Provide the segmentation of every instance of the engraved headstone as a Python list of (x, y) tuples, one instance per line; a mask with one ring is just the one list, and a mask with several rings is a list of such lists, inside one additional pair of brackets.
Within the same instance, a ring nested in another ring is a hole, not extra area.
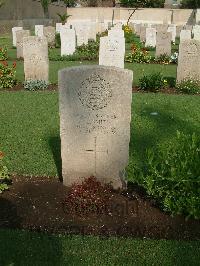
[(124, 170), (128, 163), (129, 153), (130, 130), (131, 114), (132, 86), (133, 72), (113, 67), (95, 66), (83, 66), (79, 67), (67, 68), (59, 71), (59, 91), (60, 125), (61, 146), (62, 168), (63, 183), (67, 186), (77, 183), (90, 176), (95, 176), (100, 182), (107, 183), (111, 182), (114, 188), (121, 188), (124, 181), (125, 172)]
[(101, 37), (100, 40), (99, 59), (99, 65), (110, 66), (115, 66), (120, 68), (124, 68), (124, 64), (125, 46), (125, 39), (123, 38), (118, 38), (120, 39), (115, 38), (111, 38), (107, 36), (105, 37)]
[(167, 31), (167, 32), (171, 32), (172, 36), (172, 37), (171, 41), (175, 43), (176, 37), (176, 25), (171, 24), (168, 28)]
[(35, 25), (35, 35), (39, 37), (43, 37), (44, 35), (44, 26), (42, 25)]
[(44, 35), (47, 39), (49, 47), (53, 48), (54, 46), (55, 48), (55, 36), (56, 32), (54, 27), (50, 26), (46, 26), (48, 27), (44, 27)]
[(89, 36), (89, 27), (76, 27), (76, 32), (77, 42), (77, 46), (80, 46), (84, 44), (88, 44)]
[(156, 47), (156, 29), (154, 28), (147, 28), (146, 31), (146, 38), (145, 47)]
[(171, 32), (160, 32), (160, 30), (157, 34), (156, 43), (156, 55), (157, 57), (161, 55), (165, 54), (169, 56), (171, 56)]
[(60, 33), (61, 45), (61, 56), (66, 55), (71, 55), (75, 52), (76, 46), (76, 39), (75, 30), (73, 29), (61, 29)]
[(191, 31), (189, 30), (181, 30), (180, 37), (180, 41), (186, 40), (190, 40), (191, 38)]
[(23, 38), (26, 37), (30, 36), (30, 31), (28, 30), (19, 30), (21, 31), (17, 31), (16, 34), (16, 42), (17, 54), (17, 58), (23, 58)]
[(179, 50), (178, 63), (177, 72), (177, 81), (179, 82), (185, 79), (191, 79), (200, 80), (200, 41), (192, 39), (193, 40), (185, 40), (179, 44)]
[(97, 24), (96, 22), (90, 22), (89, 27), (89, 33), (87, 34), (89, 34), (88, 38), (91, 40), (97, 41), (96, 40), (96, 32), (97, 34), (96, 30)]
[(140, 29), (140, 40), (141, 42), (145, 42), (146, 40), (146, 26), (141, 26)]
[(28, 79), (35, 80), (43, 80), (47, 82), (48, 82), (49, 68), (48, 50), (48, 46), (47, 39), (43, 37), (33, 36), (28, 36), (30, 37), (25, 37), (23, 40), (23, 48), (24, 62), (24, 66), (25, 80), (30, 80)]
[(13, 27), (12, 30), (13, 43), (13, 47), (16, 47), (16, 32), (20, 30), (23, 30), (23, 27)]

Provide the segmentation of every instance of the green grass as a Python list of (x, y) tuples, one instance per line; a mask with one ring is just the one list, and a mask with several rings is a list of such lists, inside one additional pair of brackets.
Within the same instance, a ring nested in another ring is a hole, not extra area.
[[(148, 64), (125, 63), (125, 68), (133, 71), (134, 73), (134, 79), (133, 81), (134, 85), (138, 85), (139, 81), (139, 80), (143, 75), (144, 74), (150, 74), (153, 72), (162, 72), (163, 75), (167, 77), (175, 78), (176, 76), (176, 70), (177, 66), (175, 65), (170, 65)], [(68, 67), (81, 65), (86, 64), (98, 64), (98, 61), (82, 61), (84, 62), (75, 61), (71, 62), (67, 61), (50, 61), (49, 70), (49, 77), (50, 83), (57, 84), (58, 82), (58, 70)], [(8, 63), (11, 64), (15, 61), (16, 61), (16, 49), (12, 47), (12, 41), (10, 37), (11, 36), (5, 36), (0, 38), (0, 46), (7, 46), (8, 50), (9, 58)], [(23, 61), (21, 61), (17, 60), (16, 77), (19, 83), (24, 81), (24, 76)], [(54, 49), (49, 52), (52, 53), (56, 55), (60, 55), (60, 51), (59, 47)], [(130, 50), (131, 44), (126, 44), (126, 53), (130, 52)], [(175, 46), (174, 44), (174, 49), (177, 49), (178, 41), (178, 39)], [(155, 54), (155, 51), (151, 51), (150, 54), (153, 55)], [(136, 41), (139, 41), (139, 38), (136, 37)]]
[(200, 241), (190, 241), (186, 242), (159, 240), (137, 240), (121, 238), (108, 238), (72, 236), (47, 235), (36, 233), (31, 233), (24, 231), (20, 231), (0, 230), (0, 266), (6, 266), (10, 265), (17, 266), (26, 265), (26, 266), (65, 265), (100, 265), (104, 266), (109, 265), (134, 265), (138, 266), (143, 265), (149, 266), (156, 265), (169, 266), (173, 265), (180, 266), (200, 265)]
[[(26, 92), (16, 92), (12, 93), (6, 92), (0, 92), (0, 114), (1, 112), (0, 125), (1, 130), (0, 139), (0, 149), (6, 153), (6, 163), (11, 172), (26, 174), (48, 175), (53, 176), (58, 175), (60, 164), (60, 149), (59, 126), (58, 101), (58, 92)], [(155, 94), (139, 94), (133, 94), (130, 152), (131, 158), (136, 163), (142, 161), (145, 149), (153, 146), (157, 144), (167, 145), (168, 142), (175, 137), (177, 129), (186, 133), (195, 132), (200, 135), (200, 117), (199, 108), (200, 98), (197, 96), (177, 95)], [(151, 116), (151, 112), (158, 112), (158, 116)]]

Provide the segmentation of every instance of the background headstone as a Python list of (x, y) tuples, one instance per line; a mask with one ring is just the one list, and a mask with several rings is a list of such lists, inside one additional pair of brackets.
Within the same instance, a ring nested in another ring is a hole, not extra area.
[(44, 35), (44, 26), (42, 25), (35, 25), (35, 35), (39, 37), (43, 37)]
[(23, 44), (24, 66), (25, 80), (30, 80), (28, 79), (35, 80), (43, 80), (47, 82), (48, 82), (49, 68), (48, 50), (48, 46), (47, 39), (42, 37), (34, 36), (28, 36), (30, 37), (25, 37), (23, 40)]
[(81, 182), (85, 177), (94, 176), (100, 181), (106, 183), (112, 182), (113, 188), (121, 188), (125, 173), (124, 170), (128, 163), (129, 153), (130, 130), (131, 114), (132, 86), (133, 75), (132, 71), (112, 67), (94, 66), (77, 67), (69, 68), (59, 71), (59, 91), (60, 113), (60, 126), (61, 146), (62, 168), (63, 181), (64, 185), (70, 186), (75, 182)]
[(146, 40), (146, 26), (141, 26), (140, 29), (140, 40), (141, 42), (145, 42)]
[(13, 27), (12, 30), (13, 43), (13, 47), (16, 47), (16, 32), (20, 30), (23, 30), (23, 27)]
[(111, 38), (107, 36), (105, 37), (101, 37), (100, 40), (99, 59), (99, 65), (108, 66), (115, 66), (120, 68), (124, 68), (124, 64), (125, 46), (125, 39), (123, 38), (118, 38), (120, 39), (115, 38)]
[(171, 34), (172, 38), (171, 41), (175, 43), (176, 39), (176, 25), (170, 25), (167, 30), (167, 32), (171, 32), (172, 36)]
[(156, 29), (154, 28), (146, 28), (146, 38), (145, 47), (156, 47)]
[(23, 58), (23, 38), (26, 37), (30, 36), (30, 31), (28, 30), (19, 30), (21, 31), (17, 31), (16, 34), (16, 42), (17, 54), (17, 58)]
[(44, 27), (44, 35), (47, 39), (48, 43), (48, 46), (53, 48), (54, 46), (55, 48), (55, 36), (56, 32), (54, 27), (50, 26), (46, 26), (48, 27)]
[(61, 29), (60, 33), (61, 43), (61, 56), (66, 55), (71, 55), (75, 52), (76, 46), (76, 39), (75, 30), (73, 29)]
[(191, 31), (189, 30), (181, 30), (180, 35), (180, 41), (186, 40), (190, 40), (191, 38)]
[(169, 56), (171, 56), (171, 32), (159, 32), (157, 33), (156, 44), (156, 55), (157, 57), (161, 55), (165, 54)]
[(185, 40), (179, 44), (179, 50), (178, 63), (177, 72), (177, 81), (179, 82), (185, 79), (185, 80), (189, 79), (200, 80), (200, 41), (192, 39), (193, 40)]

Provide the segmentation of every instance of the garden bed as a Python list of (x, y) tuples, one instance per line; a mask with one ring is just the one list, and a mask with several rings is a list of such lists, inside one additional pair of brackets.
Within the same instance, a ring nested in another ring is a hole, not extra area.
[(200, 220), (190, 220), (186, 221), (183, 217), (179, 216), (173, 217), (161, 211), (156, 205), (154, 201), (147, 197), (145, 193), (137, 187), (133, 186), (126, 191), (120, 193), (116, 191), (112, 193), (113, 195), (111, 202), (111, 212), (97, 215), (93, 214), (85, 216), (80, 216), (69, 214), (66, 207), (63, 202), (69, 190), (61, 182), (55, 178), (41, 177), (36, 177), (12, 176), (13, 183), (9, 190), (0, 195), (0, 228), (16, 228), (42, 232), (55, 233), (72, 234), (110, 236), (118, 236), (146, 238), (159, 239), (182, 239), (187, 240), (200, 239)]

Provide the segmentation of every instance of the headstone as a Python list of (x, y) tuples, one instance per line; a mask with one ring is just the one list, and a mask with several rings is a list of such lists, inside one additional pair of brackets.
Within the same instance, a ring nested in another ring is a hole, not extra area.
[(75, 30), (73, 29), (61, 29), (60, 33), (61, 43), (61, 56), (66, 55), (71, 55), (75, 52), (76, 46), (76, 39)]
[(76, 32), (77, 42), (77, 46), (80, 46), (84, 44), (88, 44), (89, 36), (89, 28), (87, 27), (76, 27)]
[(184, 25), (177, 25), (176, 28), (176, 37), (180, 37), (180, 34), (183, 29), (184, 29)]
[(56, 32), (54, 27), (50, 26), (46, 26), (48, 27), (44, 27), (44, 35), (47, 39), (49, 47), (53, 48), (54, 46), (55, 48), (55, 36)]
[(111, 38), (124, 38), (124, 31), (121, 29), (112, 28), (112, 29), (108, 31), (108, 36)]
[(25, 80), (30, 80), (28, 79), (35, 80), (43, 80), (47, 82), (48, 82), (49, 69), (48, 48), (48, 44), (47, 39), (43, 37), (33, 36), (28, 36), (30, 37), (25, 37), (23, 40), (23, 48), (24, 62), (24, 66)]
[(35, 25), (35, 35), (39, 37), (43, 37), (44, 35), (44, 26), (42, 25)]
[(141, 28), (141, 24), (134, 24), (134, 28), (136, 35), (140, 36)]
[(96, 41), (96, 32), (97, 34), (96, 29), (97, 25), (96, 27), (97, 23), (95, 22), (91, 22), (89, 25), (89, 31), (88, 35), (89, 33), (88, 39)]
[(20, 30), (16, 32), (16, 42), (17, 54), (17, 58), (23, 58), (23, 38), (26, 37), (30, 36), (30, 31), (28, 30)]
[(199, 25), (200, 23), (200, 9), (197, 9), (196, 12), (196, 16), (195, 21), (196, 19), (196, 24)]
[(156, 44), (156, 55), (157, 57), (161, 55), (165, 54), (169, 56), (171, 56), (171, 32), (159, 32), (157, 33)]
[(189, 30), (181, 30), (180, 37), (180, 41), (186, 40), (190, 40), (191, 38), (191, 31)]
[(13, 43), (13, 47), (16, 47), (16, 32), (20, 30), (23, 30), (23, 27), (13, 27), (12, 30)]
[(125, 46), (125, 39), (123, 38), (118, 38), (120, 39), (115, 38), (111, 38), (108, 36), (104, 37), (101, 37), (100, 40), (99, 59), (99, 65), (108, 66), (115, 66), (120, 68), (124, 68), (124, 64)]
[(146, 26), (141, 26), (140, 29), (140, 40), (141, 42), (145, 42), (146, 40)]
[(192, 32), (193, 34), (193, 38), (196, 40), (200, 40), (200, 25), (195, 25), (193, 28)]
[(160, 24), (156, 25), (156, 28), (157, 32), (167, 32), (168, 26), (168, 25), (163, 24)]
[(154, 28), (146, 28), (146, 38), (145, 47), (156, 47), (156, 29)]
[(176, 25), (171, 24), (168, 28), (167, 31), (167, 32), (171, 32), (172, 36), (171, 42), (172, 41), (174, 44), (176, 40)]
[(60, 132), (61, 140), (62, 173), (64, 185), (69, 186), (75, 183), (80, 183), (83, 179), (94, 175), (100, 182), (107, 183), (111, 182), (114, 188), (121, 188), (124, 181), (125, 172), (124, 170), (128, 163), (129, 153), (130, 130), (131, 114), (132, 86), (133, 75), (132, 71), (119, 69), (114, 67), (94, 66), (83, 66), (79, 67), (67, 68), (59, 71)]
[(200, 41), (192, 39), (193, 40), (185, 40), (179, 44), (179, 50), (178, 63), (177, 72), (177, 81), (180, 82), (180, 81), (189, 79), (200, 80)]
[(70, 29), (70, 24), (65, 23), (65, 24), (60, 23), (56, 23), (56, 33), (61, 33), (59, 32), (63, 29)]

